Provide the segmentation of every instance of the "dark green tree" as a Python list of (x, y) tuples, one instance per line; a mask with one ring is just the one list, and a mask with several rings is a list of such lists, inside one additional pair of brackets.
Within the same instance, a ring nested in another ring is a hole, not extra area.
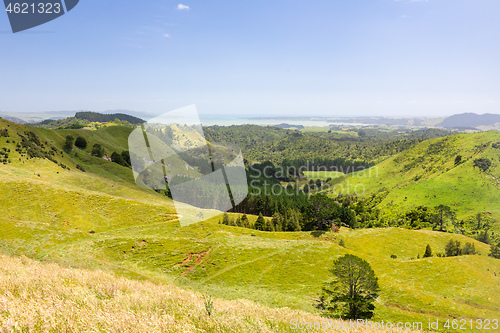
[(236, 226), (241, 227), (243, 227), (242, 220), (241, 222), (241, 218), (242, 217), (238, 216), (235, 223), (236, 223)]
[(462, 159), (462, 156), (461, 155), (457, 155), (454, 161), (454, 164), (455, 166), (460, 164)]
[(265, 226), (265, 231), (275, 231), (273, 223), (271, 219), (266, 219)]
[(131, 166), (131, 161), (130, 154), (128, 150), (123, 150), (125, 151), (122, 151), (121, 155), (122, 159), (126, 162), (128, 166)]
[(486, 172), (489, 168), (491, 165), (491, 160), (490, 160), (486, 158), (478, 158), (480, 159), (475, 159), (473, 163), (473, 167), (477, 167), (484, 172)]
[(481, 213), (477, 213), (476, 216), (477, 225), (477, 229), (480, 229), (481, 227), (482, 218), (481, 217)]
[(98, 157), (102, 158), (104, 155), (104, 150), (100, 144), (94, 144), (93, 147), (92, 151), (92, 155)]
[(436, 230), (437, 229), (439, 229), (439, 231), (445, 231), (445, 226), (448, 221), (454, 222), (456, 214), (455, 213), (449, 206), (443, 205), (442, 204), (435, 207), (435, 212), (432, 218), (434, 222)]
[(462, 250), (461, 249), (461, 254), (464, 255), (472, 255), (476, 254), (475, 246), (474, 243), (467, 242), (464, 246)]
[(248, 228), (250, 228), (251, 227), (250, 222), (246, 214), (243, 214), (241, 218), (242, 223), (243, 227)]
[(112, 163), (113, 162), (123, 166), (128, 166), (124, 160), (123, 159), (121, 155), (116, 152), (113, 152), (111, 156)]
[(358, 225), (355, 212), (351, 209), (347, 207), (341, 207), (340, 210), (340, 220), (344, 223), (348, 225), (351, 229), (355, 229)]
[(368, 262), (356, 256), (347, 254), (334, 261), (333, 269), (330, 271), (333, 275), (333, 281), (325, 284), (323, 290), (318, 307), (324, 311), (325, 315), (329, 316), (355, 320), (360, 319), (368, 319), (373, 317), (373, 312), (375, 308), (374, 303), (378, 295), (380, 289), (378, 283), (378, 279)]
[(500, 259), (500, 244), (495, 245), (491, 243), (489, 256), (494, 257), (492, 258)]
[(478, 234), (476, 239), (481, 242), (486, 244), (490, 244), (491, 242), (490, 236), (489, 235), (489, 231), (487, 230), (483, 231), (482, 231)]
[(303, 230), (301, 228), (299, 217), (296, 215), (292, 215), (289, 221), (289, 231), (299, 231)]
[(423, 254), (423, 258), (433, 257), (431, 256), (433, 256), (431, 246), (428, 244), (427, 244), (424, 255)]
[(81, 149), (86, 149), (87, 145), (87, 142), (84, 137), (78, 136), (75, 141), (75, 146)]
[(257, 230), (265, 230), (265, 220), (262, 214), (263, 213), (259, 213), (259, 215), (255, 223), (254, 229), (255, 228)]
[(447, 257), (458, 256), (462, 254), (462, 251), (460, 242), (458, 240), (454, 240), (452, 239), (446, 244), (445, 249), (445, 253)]
[(75, 140), (73, 136), (69, 135), (67, 135), (66, 138), (63, 148), (64, 150), (68, 151), (72, 149), (73, 147), (74, 140)]
[(222, 224), (227, 225), (229, 225), (229, 215), (226, 213), (224, 213), (223, 216)]
[(303, 191), (305, 194), (308, 194), (310, 190), (309, 187), (309, 186), (307, 183), (305, 186), (304, 184)]
[(283, 231), (283, 217), (278, 213), (280, 212), (275, 212), (277, 213), (274, 213), (271, 220), (275, 231)]

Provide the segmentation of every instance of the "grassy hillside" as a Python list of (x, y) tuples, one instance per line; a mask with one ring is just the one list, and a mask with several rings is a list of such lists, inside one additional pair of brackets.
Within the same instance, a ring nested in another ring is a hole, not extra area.
[[(422, 205), (435, 206), (440, 204), (447, 205), (456, 210), (459, 218), (479, 212), (488, 212), (498, 216), (500, 212), (500, 203), (498, 199), (500, 195), (500, 149), (491, 146), (500, 141), (500, 132), (485, 132), (474, 134), (460, 134), (442, 138), (427, 140), (412, 148), (396, 155), (388, 159), (369, 170), (347, 176), (337, 187), (345, 193), (354, 193), (357, 185), (357, 192), (363, 192), (371, 194), (388, 191), (387, 195), (380, 206), (397, 210), (405, 207)], [(484, 158), (491, 161), (491, 167), (485, 172), (474, 166), (474, 159)], [(462, 158), (460, 164), (455, 165), (455, 159), (459, 154)]]
[[(474, 318), (494, 318), (500, 311), (500, 262), (487, 256), (490, 247), (463, 236), (427, 231), (416, 231), (393, 228), (357, 230), (353, 231), (342, 229), (340, 233), (302, 232), (264, 232), (218, 224), (218, 218), (181, 229), (170, 200), (154, 192), (142, 190), (135, 186), (129, 169), (102, 159), (95, 158), (82, 151), (59, 152), (67, 133), (85, 136), (90, 145), (94, 142), (103, 144), (108, 151), (126, 149), (127, 128), (110, 127), (95, 131), (53, 131), (33, 129), (46, 146), (56, 146), (56, 164), (45, 158), (25, 158), (12, 151), (11, 163), (0, 164), (0, 252), (12, 255), (25, 255), (38, 260), (58, 263), (63, 266), (100, 270), (130, 278), (173, 284), (230, 300), (245, 298), (270, 307), (286, 307), (315, 313), (314, 303), (324, 282), (330, 279), (329, 270), (334, 259), (346, 253), (354, 254), (368, 261), (380, 279), (381, 295), (377, 302), (375, 321), (425, 321), (429, 319)], [(480, 254), (472, 256), (415, 259), (423, 254), (427, 243), (437, 252), (443, 252), (445, 245), (451, 238), (474, 243)], [(2, 122), (12, 135), (0, 138), (0, 146), (16, 147), (11, 141), (19, 141), (19, 134), (26, 132), (28, 127)], [(255, 319), (241, 319), (253, 325), (270, 325), (264, 331), (281, 330), (282, 320), (267, 322), (262, 319), (266, 312), (257, 312)], [(118, 311), (112, 296), (108, 313)], [(72, 279), (59, 279), (79, 287), (83, 284)], [(77, 171), (74, 165), (81, 162), (88, 172)], [(149, 310), (147, 303), (140, 311), (141, 316)], [(209, 325), (201, 319), (192, 325)], [(85, 315), (87, 309), (83, 309), (74, 316)], [(346, 247), (337, 245), (342, 238)], [(63, 168), (59, 164), (66, 164), (71, 170)], [(467, 167), (468, 161), (456, 168)], [(156, 295), (154, 289), (146, 295)], [(455, 159), (452, 153), (446, 159)]]

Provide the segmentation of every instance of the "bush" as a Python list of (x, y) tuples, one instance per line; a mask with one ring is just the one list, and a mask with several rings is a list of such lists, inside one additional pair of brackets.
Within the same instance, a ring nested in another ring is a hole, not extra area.
[(73, 147), (74, 139), (71, 135), (67, 135), (69, 136), (66, 136), (66, 140), (64, 144), (63, 149), (67, 151), (71, 150)]
[(75, 146), (81, 149), (86, 149), (87, 145), (87, 142), (84, 137), (78, 136), (75, 141)]
[(128, 166), (126, 162), (123, 159), (121, 155), (116, 152), (113, 152), (111, 156), (112, 163), (113, 162), (123, 166)]
[(475, 159), (473, 165), (475, 167), (477, 167), (484, 172), (488, 170), (491, 165), (491, 161), (489, 159), (485, 158), (478, 158), (480, 159)]
[(467, 242), (464, 246), (461, 252), (462, 252), (463, 255), (472, 255), (476, 254), (475, 246), (474, 243), (471, 243)]
[(446, 245), (445, 248), (445, 252), (447, 257), (457, 256), (461, 255), (461, 251), (460, 242), (456, 240), (451, 239)]
[(92, 151), (92, 155), (97, 157), (101, 157), (101, 159), (104, 155), (104, 150), (100, 144), (94, 144)]
[(124, 161), (129, 165), (127, 166), (131, 166), (131, 160), (129, 151), (125, 150), (126, 151), (122, 151), (121, 156)]
[(76, 168), (81, 171), (84, 172), (86, 172), (86, 170), (80, 165), (76, 165)]
[(492, 258), (500, 259), (500, 247), (496, 245), (492, 244), (490, 248), (490, 251), (489, 256), (494, 257)]
[(424, 255), (423, 254), (423, 258), (433, 257), (431, 256), (433, 256), (432, 251), (432, 250), (429, 244), (427, 244)]

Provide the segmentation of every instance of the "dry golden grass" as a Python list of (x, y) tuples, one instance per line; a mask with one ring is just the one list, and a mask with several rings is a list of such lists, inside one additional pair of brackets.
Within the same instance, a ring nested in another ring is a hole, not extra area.
[(214, 299), (215, 313), (208, 317), (203, 295), (181, 289), (171, 285), (159, 285), (154, 283), (115, 277), (104, 272), (62, 268), (55, 264), (42, 263), (23, 257), (11, 257), (0, 255), (0, 332), (195, 332), (298, 332), (290, 327), (290, 321), (294, 319), (304, 322), (320, 322), (323, 318), (301, 311), (288, 309), (271, 309), (246, 300), (229, 301)]

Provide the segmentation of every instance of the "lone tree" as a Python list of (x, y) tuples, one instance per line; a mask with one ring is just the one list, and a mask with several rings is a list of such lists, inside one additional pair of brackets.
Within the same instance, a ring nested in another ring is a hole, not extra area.
[(75, 146), (81, 149), (86, 149), (87, 145), (87, 142), (84, 137), (78, 136), (75, 141)]
[(255, 229), (258, 230), (264, 231), (265, 229), (265, 220), (262, 214), (263, 213), (259, 213), (259, 215), (255, 223)]
[(435, 213), (432, 218), (435, 224), (435, 227), (439, 227), (439, 231), (445, 231), (445, 225), (448, 221), (452, 221), (452, 223), (455, 219), (456, 213), (448, 206), (442, 205), (442, 204), (435, 207)]
[(74, 140), (75, 140), (73, 136), (69, 135), (67, 135), (66, 138), (66, 140), (64, 144), (63, 149), (67, 151), (71, 150), (73, 147)]
[(222, 224), (227, 225), (229, 225), (229, 216), (226, 211), (223, 215), (223, 217)]
[(378, 296), (379, 289), (378, 280), (368, 262), (356, 256), (347, 254), (334, 261), (334, 265), (331, 271), (334, 277), (333, 281), (325, 284), (323, 290), (318, 307), (324, 311), (325, 315), (345, 319), (367, 319), (372, 318), (375, 307), (373, 303)]
[(93, 147), (92, 151), (92, 155), (98, 157), (102, 158), (104, 155), (104, 150), (100, 144), (94, 144)]
[(445, 248), (445, 252), (447, 257), (458, 256), (462, 254), (462, 250), (461, 246), (460, 241), (451, 239), (446, 245)]
[(430, 245), (428, 244), (427, 244), (424, 255), (423, 254), (423, 258), (433, 257), (432, 256), (432, 250)]
[(113, 162), (123, 166), (128, 166), (124, 160), (123, 159), (121, 155), (116, 152), (113, 152), (111, 156), (112, 163)]
[(489, 256), (494, 257), (492, 258), (500, 259), (500, 243), (496, 244), (498, 245), (491, 244)]

